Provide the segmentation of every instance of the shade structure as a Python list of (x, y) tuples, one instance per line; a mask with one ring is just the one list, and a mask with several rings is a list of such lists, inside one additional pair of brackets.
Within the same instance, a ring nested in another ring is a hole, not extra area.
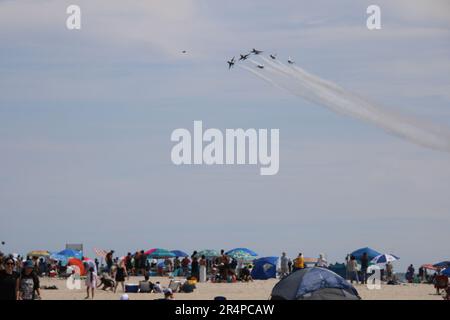
[(361, 260), (362, 255), (363, 257), (364, 252), (366, 252), (368, 256), (368, 259), (371, 260), (375, 258), (376, 256), (381, 255), (381, 253), (373, 249), (368, 247), (364, 247), (356, 250), (351, 253), (357, 260)]
[(434, 267), (443, 269), (445, 268), (449, 268), (450, 266), (450, 261), (443, 261), (439, 262), (435, 264), (433, 264)]
[(54, 260), (61, 262), (64, 265), (66, 265), (69, 258), (67, 256), (61, 255), (56, 252), (52, 253), (51, 253), (49, 257)]
[(161, 259), (175, 257), (175, 255), (171, 252), (165, 249), (160, 248), (157, 248), (146, 251), (151, 253), (146, 253), (148, 258), (159, 259)]
[(171, 250), (172, 253), (177, 257), (185, 257), (189, 256), (188, 254), (183, 251), (179, 250)]
[(318, 267), (299, 269), (278, 282), (274, 287), (271, 294), (271, 299), (274, 300), (360, 300), (359, 295), (356, 289), (344, 279), (335, 273), (327, 269)]
[(34, 251), (30, 251), (27, 255), (33, 257), (45, 257), (50, 256), (50, 255), (49, 251), (45, 250), (32, 250)]
[(438, 268), (435, 267), (431, 264), (423, 264), (421, 267), (425, 269), (434, 270), (435, 272)]
[(400, 259), (400, 258), (394, 255), (390, 254), (381, 254), (383, 255), (379, 255), (372, 259), (371, 262), (375, 264), (380, 264), (390, 262), (392, 262)]
[(442, 271), (442, 275), (447, 275), (445, 276), (450, 277), (450, 267), (448, 268), (446, 268), (446, 269)]
[(56, 253), (59, 255), (65, 256), (69, 258), (73, 257), (81, 260), (83, 255), (81, 251), (79, 251), (71, 249), (66, 249)]
[(252, 261), (256, 258), (255, 257), (246, 252), (242, 251), (234, 251), (227, 255), (235, 259), (241, 261)]
[(232, 253), (237, 251), (244, 252), (254, 257), (258, 256), (258, 254), (254, 251), (250, 249), (246, 248), (235, 248), (231, 250), (230, 250), (224, 253), (227, 255), (231, 255)]
[(278, 257), (261, 257), (263, 258), (256, 259), (254, 262), (254, 267), (252, 268), (251, 275), (253, 279), (258, 280), (266, 280), (270, 278), (276, 278), (276, 271), (278, 259)]
[(204, 255), (206, 258), (210, 258), (219, 257), (220, 255), (221, 254), (217, 251), (212, 249), (204, 249), (197, 253), (197, 256), (200, 257)]
[(68, 265), (71, 266), (76, 266), (78, 269), (79, 267), (80, 275), (85, 275), (86, 273), (85, 268), (83, 263), (80, 259), (74, 258), (70, 258), (68, 261)]

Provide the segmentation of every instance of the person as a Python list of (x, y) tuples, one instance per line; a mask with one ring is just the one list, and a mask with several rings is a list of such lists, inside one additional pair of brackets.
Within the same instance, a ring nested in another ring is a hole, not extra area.
[(282, 278), (288, 275), (288, 268), (289, 268), (288, 264), (289, 260), (285, 252), (282, 252), (282, 255), (280, 261), (280, 278)]
[(357, 262), (355, 256), (352, 255), (348, 261), (347, 266), (347, 271), (350, 282), (353, 284), (354, 279), (358, 285), (359, 281), (357, 267)]
[(146, 273), (147, 260), (147, 256), (145, 255), (144, 250), (141, 250), (140, 255), (140, 270), (142, 275), (145, 275)]
[(164, 299), (167, 300), (174, 300), (173, 292), (170, 288), (166, 288), (166, 290), (165, 288), (163, 292), (164, 294)]
[(387, 281), (391, 281), (393, 277), (393, 266), (391, 262), (390, 261), (386, 264), (385, 268), (386, 266), (386, 279)]
[(15, 263), (14, 259), (11, 257), (7, 257), (3, 259), (3, 268), (0, 272), (0, 300), (16, 300), (18, 295), (19, 281), (20, 276), (18, 272), (14, 271)]
[[(122, 289), (122, 291), (125, 292), (124, 281), (125, 281), (125, 277), (128, 275), (126, 270), (124, 261), (122, 260), (121, 260), (115, 271), (115, 284), (114, 293), (115, 293), (120, 282)], [(144, 274), (145, 276), (145, 271)]]
[(183, 258), (182, 263), (181, 261), (183, 275), (186, 276), (188, 273), (189, 268), (189, 264), (192, 262), (190, 260), (187, 256)]
[(305, 267), (304, 262), (304, 258), (302, 253), (299, 253), (298, 257), (295, 259), (294, 260), (294, 272)]
[(198, 260), (196, 256), (194, 256), (191, 265), (191, 275), (193, 278), (194, 276), (196, 280), (199, 280), (199, 264)]
[(19, 286), (17, 294), (17, 300), (31, 300), (40, 299), (40, 288), (39, 279), (34, 270), (35, 268), (33, 261), (27, 260), (24, 264), (22, 272), (19, 279)]
[(292, 271), (292, 267), (293, 263), (291, 259), (288, 259), (288, 269), (289, 275)]
[(111, 279), (107, 273), (104, 273), (100, 279), (100, 281), (98, 285), (97, 284), (97, 288), (101, 286), (104, 286), (100, 289), (104, 290), (111, 289), (109, 290), (114, 291), (115, 285), (115, 283), (113, 279)]
[(97, 269), (95, 270), (100, 271), (99, 266), (99, 261), (96, 257), (94, 261), (96, 268)]
[(97, 273), (95, 272), (95, 268), (92, 266), (90, 266), (88, 272), (86, 276), (86, 280), (85, 280), (87, 295), (85, 298), (85, 299), (89, 299), (91, 292), (92, 298), (93, 300), (94, 298), (94, 293), (95, 289), (97, 286)]
[(126, 257), (125, 258), (125, 266), (127, 270), (128, 276), (132, 271), (132, 267), (133, 269), (132, 262), (132, 257), (131, 252), (128, 252)]
[(367, 272), (369, 265), (369, 260), (367, 252), (364, 252), (361, 258), (361, 274), (362, 278), (361, 280), (362, 284), (367, 284)]
[(180, 257), (175, 257), (173, 264), (174, 262), (174, 276), (178, 276), (180, 273), (181, 266), (181, 262), (179, 258)]
[(322, 254), (319, 254), (319, 257), (316, 264), (318, 267), (327, 268), (328, 266), (326, 259), (324, 258), (324, 254), (320, 253)]
[(206, 273), (207, 261), (205, 255), (202, 255), (200, 260), (199, 263), (200, 268), (199, 271), (199, 282), (206, 282), (206, 278), (207, 274)]
[(253, 281), (253, 280), (251, 276), (251, 270), (250, 272), (251, 267), (245, 266), (243, 266), (245, 267), (241, 270), (240, 275), (241, 280), (245, 282)]
[(113, 263), (113, 257), (114, 251), (112, 250), (106, 254), (105, 260), (107, 268), (107, 272), (111, 274)]
[(406, 274), (405, 275), (406, 280), (410, 283), (412, 283), (414, 278), (414, 274), (415, 270), (412, 264), (408, 267)]
[(137, 276), (139, 272), (140, 264), (140, 255), (138, 251), (136, 251), (134, 255), (134, 275)]

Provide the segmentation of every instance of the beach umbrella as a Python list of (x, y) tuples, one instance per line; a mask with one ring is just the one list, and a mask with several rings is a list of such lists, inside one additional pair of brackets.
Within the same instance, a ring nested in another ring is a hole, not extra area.
[(179, 250), (172, 250), (171, 252), (177, 257), (188, 257), (189, 255), (183, 251)]
[(233, 252), (238, 251), (244, 252), (250, 255), (255, 257), (259, 255), (258, 254), (252, 250), (247, 248), (235, 248), (231, 250), (230, 250), (225, 253), (227, 255), (231, 255)]
[(197, 253), (197, 256), (200, 257), (204, 255), (206, 258), (210, 258), (219, 257), (220, 255), (221, 254), (217, 251), (212, 249), (206, 249)]
[(355, 257), (357, 260), (361, 260), (362, 255), (363, 257), (364, 252), (366, 252), (368, 256), (368, 259), (371, 260), (375, 258), (377, 256), (382, 254), (373, 249), (368, 247), (364, 247), (356, 250), (351, 253), (351, 255)]
[(383, 254), (375, 257), (371, 260), (372, 263), (377, 264), (381, 264), (389, 262), (392, 262), (400, 259), (400, 258), (394, 255), (388, 254)]
[(255, 257), (248, 253), (243, 251), (234, 251), (227, 255), (234, 259), (242, 261), (252, 261), (256, 258)]
[(34, 250), (30, 252), (26, 255), (33, 257), (45, 257), (50, 256), (50, 253), (46, 250)]
[(55, 252), (50, 254), (50, 258), (57, 261), (61, 261), (63, 264), (67, 264), (68, 258), (67, 256), (61, 255)]
[(156, 248), (148, 254), (147, 253), (148, 258), (160, 259), (167, 258), (175, 257), (175, 255), (171, 252), (165, 249), (160, 248)]
[(68, 265), (71, 266), (77, 266), (79, 268), (80, 274), (81, 275), (85, 275), (86, 273), (85, 268), (83, 263), (80, 259), (74, 258), (70, 258), (68, 261)]
[(442, 269), (450, 267), (450, 261), (442, 261), (433, 265), (434, 267)]
[(66, 257), (70, 258), (74, 257), (73, 258), (81, 259), (83, 255), (81, 251), (70, 249), (66, 249), (59, 252), (58, 251), (58, 255), (66, 256)]
[(438, 269), (431, 264), (425, 264), (421, 266), (422, 268), (432, 270), (436, 270)]
[(144, 252), (145, 255), (148, 255), (152, 253), (156, 250), (157, 250), (157, 248), (153, 248), (151, 249), (150, 249)]
[(450, 268), (446, 268), (446, 269), (442, 271), (442, 275), (447, 275), (445, 276), (450, 277)]

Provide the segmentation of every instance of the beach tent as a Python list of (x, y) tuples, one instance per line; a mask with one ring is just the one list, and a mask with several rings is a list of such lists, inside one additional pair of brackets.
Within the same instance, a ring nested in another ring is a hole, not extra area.
[(179, 250), (171, 250), (171, 254), (172, 253), (177, 257), (188, 257), (189, 255), (183, 251)]
[(74, 258), (70, 258), (68, 261), (68, 266), (75, 266), (79, 268), (80, 274), (81, 275), (85, 275), (86, 273), (86, 271), (83, 263), (80, 259)]
[(255, 257), (259, 255), (254, 251), (247, 248), (233, 248), (235, 249), (230, 250), (224, 253), (227, 255), (232, 255), (233, 253), (240, 252), (244, 252), (250, 255)]
[(278, 257), (261, 257), (263, 258), (256, 259), (254, 262), (254, 266), (251, 272), (251, 275), (253, 279), (262, 280), (266, 280), (270, 278), (276, 278), (276, 271), (277, 267)]
[(363, 254), (365, 252), (367, 253), (369, 261), (382, 254), (380, 253), (375, 250), (368, 247), (364, 247), (366, 248), (361, 248), (356, 250), (351, 253), (351, 255), (355, 256), (355, 258), (359, 261), (360, 261)]
[(271, 299), (274, 300), (359, 300), (360, 298), (356, 289), (351, 284), (335, 273), (325, 268), (313, 267), (298, 270), (292, 273), (278, 282), (274, 287), (271, 294)]
[(330, 264), (327, 268), (340, 276), (344, 278), (346, 277), (346, 265), (343, 263), (337, 263), (337, 262), (334, 264)]

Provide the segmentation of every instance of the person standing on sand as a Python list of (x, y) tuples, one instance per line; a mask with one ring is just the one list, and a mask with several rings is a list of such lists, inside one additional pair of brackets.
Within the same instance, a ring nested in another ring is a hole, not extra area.
[(144, 252), (144, 250), (141, 250), (140, 255), (140, 269), (143, 276), (145, 276), (146, 272), (147, 257)]
[(105, 257), (105, 261), (107, 266), (107, 271), (110, 275), (111, 274), (111, 270), (113, 265), (113, 256), (114, 252), (112, 249), (111, 251), (107, 253)]
[(202, 255), (200, 260), (199, 263), (200, 268), (199, 271), (199, 282), (206, 282), (206, 271), (207, 261), (205, 255)]
[(347, 264), (347, 271), (350, 282), (353, 284), (353, 281), (356, 280), (357, 285), (359, 282), (357, 267), (357, 262), (355, 257), (351, 255), (350, 259)]
[(303, 269), (305, 267), (303, 254), (301, 253), (300, 252), (298, 256), (295, 260), (294, 258), (294, 272), (298, 270)]
[(282, 278), (288, 275), (289, 267), (288, 265), (289, 261), (288, 257), (287, 257), (285, 252), (282, 252), (282, 255), (280, 261), (280, 278)]
[(94, 267), (91, 266), (89, 269), (88, 273), (86, 276), (86, 282), (85, 280), (87, 295), (85, 298), (85, 299), (89, 299), (90, 297), (90, 292), (92, 296), (92, 299), (94, 299), (94, 293), (95, 289), (97, 286), (97, 279), (98, 277), (96, 272), (95, 271)]
[(364, 252), (361, 258), (361, 273), (362, 277), (361, 282), (363, 284), (367, 284), (367, 272), (369, 264), (369, 260), (367, 252)]
[(11, 257), (7, 257), (3, 259), (4, 265), (4, 269), (0, 271), (0, 300), (17, 300), (17, 293), (19, 286), (19, 278), (20, 276), (18, 272), (14, 271), (15, 263), (14, 259)]
[(24, 264), (22, 272), (19, 279), (19, 287), (17, 295), (17, 300), (33, 300), (40, 299), (40, 288), (39, 279), (34, 270), (34, 264), (32, 260), (27, 260)]
[(191, 265), (191, 276), (196, 278), (197, 281), (199, 281), (199, 264), (198, 260), (196, 256), (194, 256)]
[(127, 269), (126, 271), (124, 260), (121, 260), (115, 271), (115, 284), (114, 293), (115, 293), (120, 282), (122, 289), (122, 291), (125, 292), (125, 287), (124, 285), (125, 277), (128, 276)]

